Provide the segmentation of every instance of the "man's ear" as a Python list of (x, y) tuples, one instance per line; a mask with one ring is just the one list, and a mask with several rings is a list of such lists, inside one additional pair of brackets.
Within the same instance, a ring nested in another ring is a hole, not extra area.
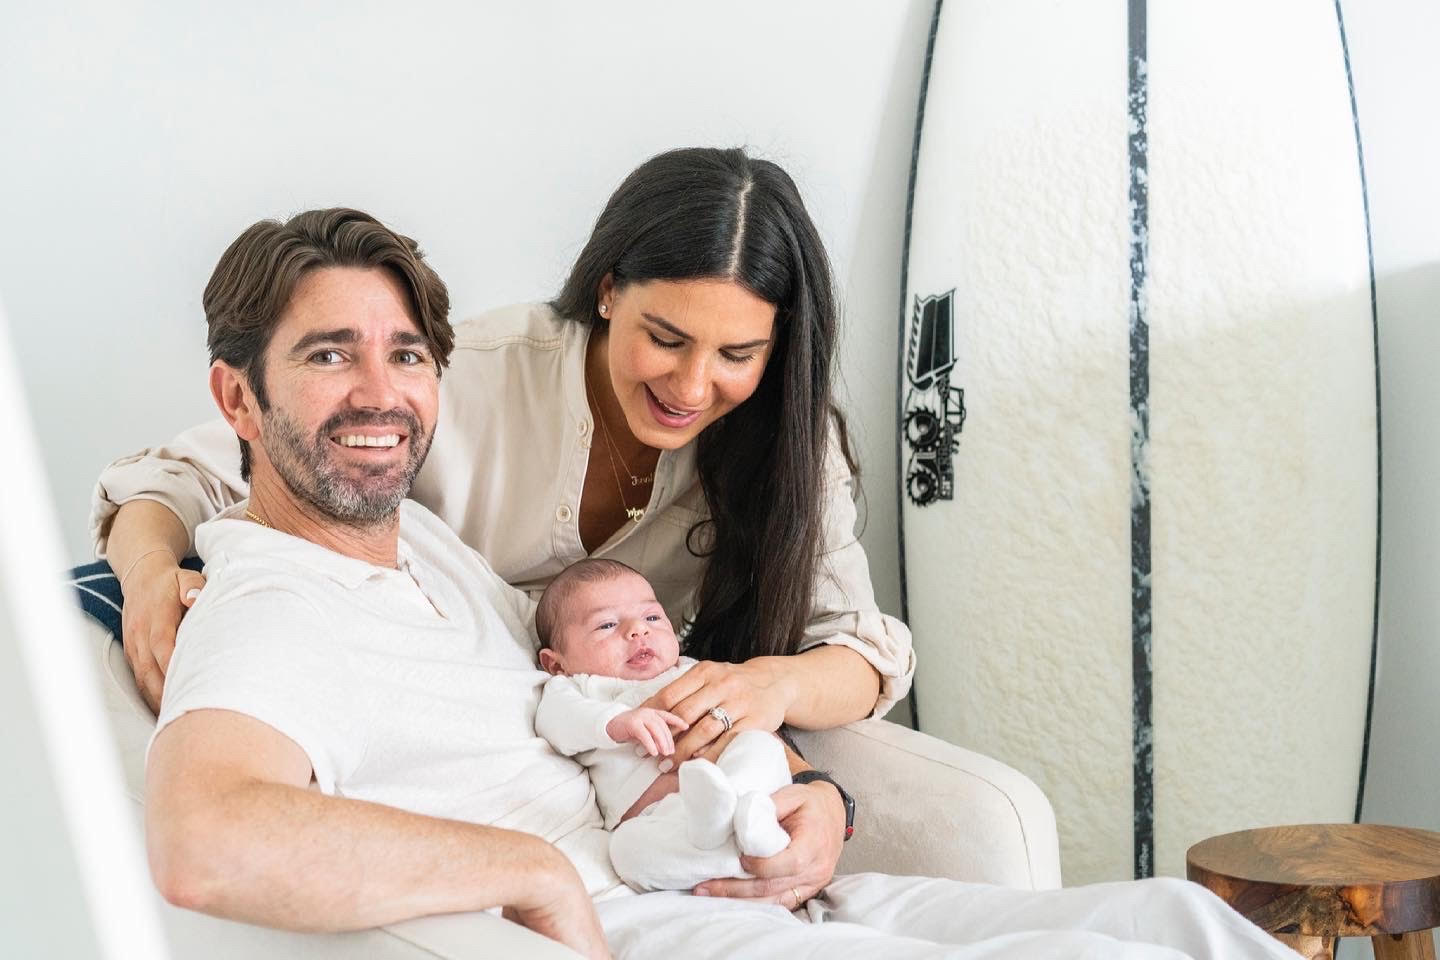
[(560, 656), (549, 648), (544, 648), (539, 651), (539, 662), (542, 669), (553, 675), (557, 675), (563, 672), (563, 664)]
[(260, 409), (245, 374), (223, 361), (216, 360), (210, 368), (209, 384), (212, 397), (220, 411), (240, 439), (249, 442), (259, 441), (260, 433)]

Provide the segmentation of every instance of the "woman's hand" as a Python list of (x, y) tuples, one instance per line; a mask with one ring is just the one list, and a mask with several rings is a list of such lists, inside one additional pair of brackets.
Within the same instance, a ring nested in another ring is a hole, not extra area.
[(152, 711), (158, 714), (165, 677), (174, 648), (179, 622), (206, 582), (202, 574), (179, 567), (168, 550), (143, 556), (128, 573), (122, 586), (125, 596), (122, 612), (122, 637), (124, 649), (141, 695)]
[(832, 878), (841, 852), (845, 828), (845, 808), (838, 791), (828, 782), (818, 781), (812, 783), (785, 787), (773, 794), (779, 821), (791, 838), (789, 846), (771, 858), (741, 857), (741, 866), (754, 875), (753, 879), (718, 879), (705, 882), (694, 889), (695, 894), (777, 903), (791, 910), (820, 892)]
[[(676, 766), (696, 756), (714, 760), (738, 733), (752, 728), (774, 733), (785, 720), (794, 692), (779, 663), (793, 658), (777, 657), (757, 657), (741, 665), (703, 660), (647, 700), (643, 705), (673, 713), (689, 725), (689, 730), (675, 741), (671, 762)], [(709, 710), (720, 706), (733, 724), (727, 732), (722, 721), (710, 715)]]

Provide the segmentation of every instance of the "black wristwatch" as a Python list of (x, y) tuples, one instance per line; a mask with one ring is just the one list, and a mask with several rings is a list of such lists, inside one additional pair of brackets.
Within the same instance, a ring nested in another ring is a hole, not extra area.
[(792, 776), (792, 783), (799, 785), (807, 784), (817, 781), (824, 781), (834, 786), (839, 793), (844, 807), (846, 822), (845, 827), (844, 840), (848, 841), (854, 833), (854, 821), (856, 805), (855, 801), (834, 778), (825, 772), (813, 769), (799, 772)]

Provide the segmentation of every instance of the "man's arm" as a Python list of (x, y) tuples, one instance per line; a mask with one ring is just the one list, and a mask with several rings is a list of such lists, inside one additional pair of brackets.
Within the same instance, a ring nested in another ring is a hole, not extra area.
[(175, 905), (248, 922), (297, 930), (332, 931), (370, 927), (422, 915), (505, 907), (505, 915), (590, 957), (609, 957), (596, 914), (576, 870), (562, 853), (536, 835), (419, 815), (372, 803), (325, 795), (310, 789), (311, 769), (309, 758), (296, 743), (261, 721), (228, 710), (196, 710), (180, 717), (159, 733), (149, 755), (147, 771), (146, 834), (151, 871), (163, 896)]

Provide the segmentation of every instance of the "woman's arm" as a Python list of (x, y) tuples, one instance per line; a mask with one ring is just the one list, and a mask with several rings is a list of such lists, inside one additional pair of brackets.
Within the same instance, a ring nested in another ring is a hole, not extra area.
[[(804, 729), (826, 729), (869, 716), (881, 689), (880, 675), (866, 659), (846, 646), (823, 644), (793, 656), (758, 657), (739, 665), (705, 660), (697, 664), (647, 701), (646, 705), (671, 712), (689, 725), (689, 732), (676, 740), (673, 760), (677, 765), (697, 755), (713, 761), (737, 734), (747, 729), (777, 730), (783, 722)], [(709, 713), (717, 705), (731, 721), (731, 729), (725, 730), (724, 721)]]
[[(823, 729), (883, 714), (908, 691), (914, 663), (910, 634), (903, 622), (882, 613), (875, 602), (865, 553), (855, 534), (854, 479), (834, 437), (826, 464), (827, 476), (822, 555), (813, 591), (811, 618), (800, 653), (792, 656), (758, 657), (739, 665), (703, 661), (646, 703), (675, 713), (692, 726), (676, 743), (676, 763), (699, 755), (713, 760), (737, 733), (746, 729), (776, 730), (782, 722), (806, 729)], [(731, 720), (731, 728), (709, 713), (718, 705)]]
[(125, 601), (122, 614), (122, 641), (140, 691), (152, 710), (157, 711), (179, 621), (192, 601), (187, 595), (203, 586), (204, 578), (177, 565), (190, 549), (194, 527), (248, 494), (248, 489), (239, 475), (239, 448), (233, 430), (221, 419), (188, 430), (166, 445), (115, 461), (101, 473), (92, 507), (91, 527), (98, 555), (105, 555), (120, 581)]
[(758, 658), (763, 668), (773, 671), (781, 688), (788, 691), (784, 722), (800, 729), (826, 729), (862, 719), (870, 714), (881, 690), (881, 677), (874, 667), (856, 651), (845, 646), (821, 644), (794, 656)]
[(218, 418), (185, 431), (167, 443), (114, 461), (102, 471), (94, 491), (90, 523), (97, 556), (113, 556), (114, 524), (121, 506), (136, 500), (149, 500), (164, 505), (181, 522), (185, 535), (176, 556), (183, 556), (189, 549), (194, 528), (229, 506), (248, 496), (248, 483), (241, 477), (238, 439), (225, 420)]
[(153, 711), (158, 713), (165, 675), (168, 670), (180, 619), (193, 600), (191, 593), (203, 587), (204, 579), (197, 573), (179, 568), (178, 559), (187, 548), (191, 537), (179, 519), (167, 507), (150, 500), (134, 500), (120, 507), (112, 524), (109, 560), (120, 581), (125, 600), (122, 610), (122, 636), (124, 649), (142, 696)]

